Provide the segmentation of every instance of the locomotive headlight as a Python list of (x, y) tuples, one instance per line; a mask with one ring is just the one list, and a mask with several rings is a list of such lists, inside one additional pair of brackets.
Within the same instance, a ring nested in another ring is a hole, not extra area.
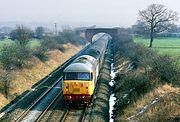
[(86, 89), (88, 89), (88, 83), (86, 83)]
[(69, 84), (68, 86), (68, 83), (65, 83), (66, 88), (68, 88)]

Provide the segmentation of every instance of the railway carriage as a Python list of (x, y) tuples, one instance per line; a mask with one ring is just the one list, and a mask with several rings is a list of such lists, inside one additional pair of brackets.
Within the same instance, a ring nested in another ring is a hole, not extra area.
[(106, 36), (103, 36), (95, 42), (80, 56), (73, 61), (69, 66), (64, 69), (63, 74), (63, 81), (62, 85), (63, 93), (63, 97), (66, 103), (81, 102), (86, 103), (91, 101), (98, 75), (99, 75), (99, 71), (101, 67), (104, 57), (106, 48), (109, 40), (110, 39), (108, 35), (104, 35)]

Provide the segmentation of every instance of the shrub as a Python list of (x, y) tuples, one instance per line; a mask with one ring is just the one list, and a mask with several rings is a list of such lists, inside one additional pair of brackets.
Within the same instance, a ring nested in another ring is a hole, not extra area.
[(146, 71), (150, 68), (153, 71), (149, 73), (155, 74), (154, 78), (155, 77), (159, 77), (161, 80), (161, 81), (170, 83), (178, 85), (180, 84), (178, 80), (180, 79), (180, 70), (175, 62), (177, 62), (176, 61), (168, 56), (166, 56), (158, 55), (157, 52), (146, 48), (145, 47), (138, 44), (136, 44), (130, 41), (127, 41), (127, 43), (124, 39), (121, 43), (121, 41), (117, 43), (115, 48), (117, 51), (115, 52), (119, 52), (122, 57), (127, 58), (131, 61), (133, 62), (134, 68), (140, 67), (140, 66), (144, 67)]
[(21, 26), (17, 26), (15, 30), (13, 30), (10, 34), (11, 39), (14, 40), (18, 41), (21, 46), (26, 46), (27, 44), (34, 35), (33, 31), (22, 25)]
[(167, 56), (158, 55), (157, 57), (153, 57), (153, 61), (151, 65), (153, 70), (153, 72), (155, 72), (157, 76), (159, 76), (163, 82), (166, 82), (178, 85), (180, 85), (178, 80), (180, 79), (180, 70), (178, 68), (177, 63), (176, 65), (175, 60), (166, 55)]
[(57, 48), (57, 44), (58, 44), (54, 37), (50, 37), (46, 36), (41, 42), (41, 46), (47, 49), (48, 50), (56, 49)]
[(40, 47), (35, 49), (33, 53), (33, 55), (40, 59), (42, 61), (47, 61), (48, 59), (48, 58), (45, 53), (46, 53), (47, 49), (46, 47), (40, 46)]
[(70, 43), (76, 45), (82, 45), (86, 44), (85, 40), (84, 39), (80, 37), (81, 36), (74, 33), (76, 32), (72, 31), (62, 31), (64, 32), (60, 32), (58, 36), (56, 37), (55, 38), (59, 44), (63, 44)]
[(57, 45), (59, 46), (57, 47), (61, 52), (65, 52), (66, 49), (64, 49), (66, 48), (61, 45)]
[(3, 69), (8, 70), (14, 67), (15, 67), (15, 59), (16, 61), (15, 57), (17, 48), (16, 45), (12, 44), (10, 45), (3, 45), (2, 50), (1, 48), (0, 59), (1, 64), (3, 67)]
[(0, 57), (0, 61), (4, 69), (7, 70), (13, 68), (22, 68), (22, 67), (27, 65), (28, 61), (31, 57), (32, 56), (31, 51), (29, 48), (25, 48), (17, 44), (13, 44), (9, 45), (4, 45), (2, 48)]
[(138, 74), (138, 76), (135, 72), (132, 72), (122, 75), (120, 79), (118, 80), (122, 83), (118, 84), (120, 82), (117, 82), (117, 86), (121, 86), (118, 88), (117, 89), (117, 90), (120, 89), (118, 90), (122, 89), (120, 90), (128, 92), (131, 91), (133, 89), (135, 91), (140, 94), (141, 93), (145, 93), (149, 86), (150, 82), (149, 78), (144, 74)]
[(32, 55), (32, 50), (31, 52), (30, 48), (26, 47), (25, 48), (18, 45), (17, 44), (16, 56), (15, 54), (16, 61), (15, 59), (15, 64), (17, 68), (24, 68), (22, 67), (27, 66), (29, 60), (31, 59)]

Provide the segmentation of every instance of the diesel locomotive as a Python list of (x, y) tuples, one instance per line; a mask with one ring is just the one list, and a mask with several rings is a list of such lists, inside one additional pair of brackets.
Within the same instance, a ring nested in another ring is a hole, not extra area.
[(108, 34), (103, 34), (103, 35), (94, 41), (84, 53), (77, 58), (68, 66), (64, 69), (63, 74), (63, 80), (62, 84), (63, 94), (63, 98), (66, 103), (80, 102), (87, 103), (91, 101), (92, 100), (92, 96), (94, 92), (94, 90), (97, 80), (98, 74), (99, 76), (99, 71), (101, 67), (103, 62), (106, 49), (108, 43), (111, 38)]

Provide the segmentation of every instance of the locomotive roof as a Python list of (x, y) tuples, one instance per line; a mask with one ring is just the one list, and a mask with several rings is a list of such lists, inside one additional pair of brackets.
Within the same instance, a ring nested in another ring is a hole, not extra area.
[(95, 58), (96, 59), (98, 59), (100, 55), (100, 52), (97, 50), (93, 49), (89, 49), (83, 54), (88, 55), (89, 55)]
[(92, 72), (92, 66), (88, 64), (80, 63), (74, 63), (70, 64), (67, 68), (65, 68), (64, 72)]
[(79, 57), (73, 62), (77, 63), (82, 60), (86, 60), (87, 62), (88, 64), (88, 62), (92, 64), (93, 64), (97, 61), (93, 56), (89, 55), (83, 55)]

